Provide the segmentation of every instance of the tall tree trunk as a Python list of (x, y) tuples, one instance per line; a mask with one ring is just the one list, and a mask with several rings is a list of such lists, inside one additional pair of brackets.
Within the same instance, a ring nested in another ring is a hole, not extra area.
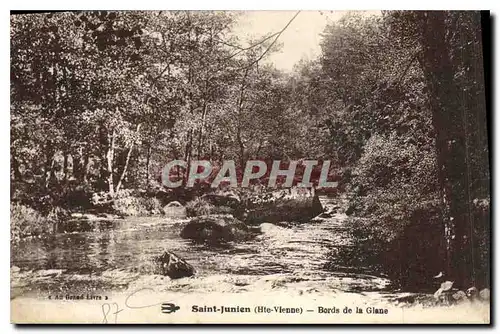
[(242, 170), (244, 170), (246, 161), (245, 160), (245, 148), (242, 137), (241, 131), (242, 127), (240, 121), (242, 118), (241, 116), (243, 112), (244, 101), (244, 97), (246, 85), (246, 81), (248, 76), (249, 71), (249, 67), (247, 67), (243, 76), (242, 81), (240, 86), (240, 90), (238, 100), (238, 108), (237, 112), (240, 117), (238, 117), (237, 136), (237, 141), (239, 146), (240, 154), (240, 166)]
[(200, 159), (202, 154), (204, 129), (206, 120), (207, 110), (208, 109), (207, 106), (206, 101), (204, 101), (202, 111), (202, 116), (201, 123), (198, 136), (198, 140), (197, 155), (198, 159)]
[(63, 163), (63, 170), (64, 176), (63, 178), (64, 182), (67, 182), (69, 173), (68, 166), (68, 164), (69, 154), (65, 152), (63, 154), (64, 158)]
[(90, 170), (90, 158), (88, 153), (86, 152), (84, 152), (83, 157), (83, 171), (81, 179), (82, 180), (80, 181), (87, 185), (88, 181), (88, 174)]
[[(125, 164), (124, 166), (121, 174), (116, 187), (116, 193), (120, 190), (122, 183), (127, 173), (129, 165), (130, 159), (135, 143), (135, 141), (132, 141), (130, 145), (129, 149), (127, 153)], [(142, 124), (138, 124), (135, 131), (136, 135), (136, 137), (139, 133)]]
[(110, 144), (109, 139), (109, 130), (103, 122), (98, 125), (97, 129), (99, 136), (99, 152), (98, 150), (99, 166), (98, 178), (96, 183), (97, 189), (104, 191), (109, 190), (109, 186), (107, 181), (108, 179), (107, 154), (109, 149)]
[(150, 166), (151, 150), (152, 152), (151, 144), (148, 144), (148, 146), (146, 154), (146, 169), (145, 182), (146, 188), (149, 188), (149, 182)]
[(72, 161), (72, 173), (73, 177), (80, 182), (83, 168), (81, 158), (81, 149), (76, 149), (71, 153)]
[(183, 160), (187, 161), (187, 167), (185, 170), (184, 177), (184, 181), (187, 182), (187, 179), (189, 171), (191, 161), (192, 149), (193, 133), (193, 129), (190, 129), (188, 132), (188, 139), (186, 144), (185, 155), (185, 159)]
[(215, 150), (214, 145), (211, 139), (209, 142), (209, 160), (212, 161), (214, 157), (214, 152)]
[(238, 127), (237, 132), (237, 142), (239, 147), (240, 165), (241, 169), (244, 170), (245, 164), (246, 163), (245, 158), (245, 147), (241, 136), (241, 132), (240, 127)]
[(472, 280), (469, 266), (470, 260), (469, 255), (464, 246), (468, 237), (467, 228), (469, 221), (468, 205), (469, 191), (467, 176), (467, 161), (465, 145), (464, 122), (464, 114), (457, 98), (459, 92), (453, 80), (454, 74), (454, 69), (450, 56), (450, 46), (444, 43), (446, 32), (445, 12), (423, 12), (422, 42), (423, 50), (423, 68), (430, 91), (430, 104), (432, 111), (436, 140), (438, 175), (442, 198), (443, 210), (444, 234), (447, 274), (455, 280), (457, 286), (464, 287), (470, 286)]
[(128, 170), (129, 163), (134, 144), (131, 144), (131, 145), (128, 150), (125, 163), (121, 174), (118, 181), (116, 188), (116, 192), (119, 192), (120, 188)]
[(108, 148), (106, 155), (107, 163), (107, 170), (108, 176), (107, 174), (108, 189), (110, 196), (114, 196), (115, 192), (114, 190), (113, 169), (113, 165), (115, 146), (115, 131), (114, 128), (109, 136), (108, 143), (109, 143)]
[(45, 162), (44, 166), (45, 182), (45, 188), (48, 188), (54, 176), (53, 170), (54, 164), (54, 157), (55, 153), (53, 144), (50, 140), (46, 145), (45, 150)]

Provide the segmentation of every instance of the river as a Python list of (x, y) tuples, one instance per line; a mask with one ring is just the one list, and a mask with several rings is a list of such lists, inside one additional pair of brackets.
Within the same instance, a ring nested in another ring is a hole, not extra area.
[[(181, 300), (187, 305), (211, 303), (215, 300), (247, 302), (273, 304), (272, 300), (279, 300), (285, 305), (296, 303), (310, 303), (312, 308), (318, 305), (342, 307), (347, 306), (369, 308), (375, 306), (389, 308), (391, 316), (383, 318), (383, 322), (461, 322), (466, 316), (468, 321), (482, 323), (489, 321), (489, 309), (487, 304), (467, 303), (441, 308), (433, 302), (432, 294), (417, 294), (398, 291), (382, 273), (377, 274), (372, 268), (349, 268), (347, 259), (332, 258), (333, 254), (340, 254), (339, 249), (354, 246), (346, 223), (347, 215), (338, 213), (324, 219), (314, 219), (307, 224), (278, 226), (266, 223), (261, 224), (262, 233), (250, 241), (233, 243), (217, 248), (212, 246), (195, 244), (179, 237), (180, 232), (187, 220), (158, 217), (131, 217), (100, 226), (89, 232), (59, 233), (41, 238), (25, 239), (11, 247), (11, 305), (20, 311), (14, 318), (23, 319), (35, 305), (56, 317), (53, 321), (67, 321), (58, 308), (67, 304), (50, 303), (54, 295), (64, 299), (73, 296), (111, 296), (116, 305), (122, 305), (124, 298), (139, 291), (146, 306), (156, 299), (161, 303), (166, 298)], [(172, 251), (186, 260), (196, 268), (196, 276), (187, 278), (174, 279), (154, 274), (151, 259), (165, 250)], [(71, 321), (91, 322), (102, 321), (100, 305), (82, 303), (70, 304), (83, 312)], [(311, 318), (311, 322), (379, 322), (380, 317)], [(202, 318), (207, 322), (232, 321), (224, 318)], [(324, 206), (335, 205), (330, 198), (320, 198)], [(126, 319), (140, 322), (145, 320), (131, 315)], [(431, 303), (415, 302), (420, 296)], [(164, 322), (163, 318), (154, 319), (148, 314), (148, 320)], [(192, 318), (188, 317), (180, 321), (192, 322)], [(288, 322), (287, 317), (274, 320)], [(90, 306), (92, 317), (86, 315)], [(40, 321), (46, 316), (39, 313)]]
[[(303, 225), (278, 226), (265, 223), (261, 225), (262, 234), (248, 242), (234, 243), (218, 248), (206, 245), (197, 245), (180, 237), (180, 231), (187, 220), (158, 217), (132, 217), (103, 226), (98, 226), (93, 232), (59, 233), (47, 237), (27, 239), (12, 247), (12, 295), (27, 294), (47, 294), (58, 292), (73, 294), (127, 289), (133, 287), (164, 285), (166, 279), (171, 289), (189, 291), (208, 291), (219, 290), (227, 292), (258, 290), (266, 286), (272, 289), (301, 289), (305, 291), (339, 290), (346, 291), (382, 291), (387, 289), (391, 282), (386, 278), (352, 270), (334, 271), (327, 269), (332, 249), (352, 246), (349, 234), (343, 224), (347, 216), (335, 213), (331, 218), (313, 221)], [(173, 280), (152, 274), (150, 259), (167, 249), (184, 258), (197, 269), (196, 278)], [(331, 205), (332, 201), (325, 197), (321, 199), (324, 205)]]

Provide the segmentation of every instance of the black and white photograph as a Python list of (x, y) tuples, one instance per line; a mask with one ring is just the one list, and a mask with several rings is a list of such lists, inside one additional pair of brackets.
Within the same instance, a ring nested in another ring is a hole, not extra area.
[(490, 15), (489, 11), (425, 10), (296, 10), (273, 11), (161, 10), (10, 11), (10, 320), (19, 324), (490, 324), (491, 280), (490, 190), (491, 106), (489, 99)]

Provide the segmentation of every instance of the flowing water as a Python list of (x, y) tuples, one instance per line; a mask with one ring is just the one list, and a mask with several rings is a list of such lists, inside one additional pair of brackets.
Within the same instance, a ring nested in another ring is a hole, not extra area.
[[(233, 292), (268, 289), (298, 289), (302, 291), (380, 291), (386, 289), (390, 283), (386, 278), (348, 269), (333, 271), (326, 264), (331, 262), (332, 249), (351, 246), (348, 230), (344, 225), (346, 215), (334, 214), (331, 218), (314, 220), (307, 224), (278, 226), (266, 223), (261, 224), (261, 234), (247, 242), (232, 243), (223, 247), (194, 244), (190, 241), (180, 238), (180, 231), (187, 220), (158, 217), (129, 218), (99, 227), (90, 232), (60, 233), (44, 238), (27, 239), (12, 247), (11, 274), (11, 285), (12, 299), (17, 295), (58, 293), (77, 294), (88, 292), (115, 291), (146, 286), (158, 286), (177, 291)], [(182, 257), (195, 267), (197, 272), (195, 277), (175, 280), (153, 274), (150, 265), (151, 259), (167, 249)], [(328, 199), (322, 198), (323, 205), (329, 205)]]
[[(95, 226), (95, 230), (86, 232), (60, 233), (43, 238), (26, 239), (11, 247), (11, 301), (17, 309), (41, 307), (48, 313), (61, 312), (60, 303), (51, 303), (51, 299), (71, 299), (78, 297), (110, 296), (115, 304), (126, 305), (128, 297), (133, 296), (138, 305), (149, 305), (165, 301), (165, 298), (189, 305), (212, 305), (215, 300), (252, 305), (264, 299), (263, 304), (298, 305), (299, 300), (313, 308), (319, 305), (340, 307), (349, 306), (368, 310), (373, 307), (390, 309), (390, 317), (383, 319), (388, 322), (431, 322), (440, 321), (452, 323), (466, 319), (472, 322), (485, 323), (489, 321), (489, 304), (476, 302), (462, 303), (442, 308), (432, 295), (395, 291), (389, 280), (372, 268), (350, 267), (351, 263), (361, 263), (345, 256), (354, 244), (345, 222), (347, 218), (344, 214), (334, 214), (329, 218), (312, 220), (308, 223), (299, 225), (261, 223), (260, 228), (262, 233), (248, 242), (231, 243), (222, 247), (195, 244), (180, 237), (180, 232), (188, 220), (153, 217), (129, 218)], [(165, 250), (169, 250), (182, 257), (197, 269), (194, 277), (174, 279), (154, 274), (151, 259)], [(70, 303), (74, 314), (82, 314), (75, 322), (102, 321), (102, 304)], [(382, 320), (379, 315), (373, 318), (343, 317), (336, 315), (317, 318), (324, 322), (364, 321), (377, 322)], [(135, 309), (122, 312), (128, 321)], [(335, 204), (323, 197), (323, 206)], [(285, 317), (277, 322), (291, 320)], [(88, 312), (95, 318), (89, 318)]]

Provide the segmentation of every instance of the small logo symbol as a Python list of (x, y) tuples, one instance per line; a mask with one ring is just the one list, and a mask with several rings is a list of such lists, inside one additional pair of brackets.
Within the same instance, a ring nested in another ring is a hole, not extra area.
[(161, 309), (162, 313), (166, 313), (168, 314), (173, 313), (180, 309), (180, 307), (172, 303), (162, 303), (161, 305)]

